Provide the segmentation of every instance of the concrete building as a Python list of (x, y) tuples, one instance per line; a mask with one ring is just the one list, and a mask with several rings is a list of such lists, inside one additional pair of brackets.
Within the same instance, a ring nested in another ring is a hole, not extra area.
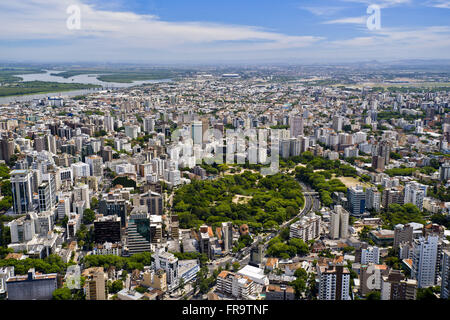
[(12, 192), (12, 196), (14, 212), (16, 214), (25, 214), (29, 212), (33, 211), (33, 176), (31, 170), (14, 170), (10, 172), (10, 177)]
[(348, 190), (349, 210), (352, 215), (358, 216), (364, 213), (366, 208), (366, 195), (362, 186), (355, 186), (348, 188)]
[(177, 287), (179, 280), (179, 264), (178, 259), (172, 254), (161, 249), (153, 255), (154, 257), (154, 269), (156, 270), (163, 269), (166, 274), (167, 283), (169, 290)]
[(394, 241), (393, 245), (394, 249), (398, 249), (400, 246), (400, 244), (405, 243), (412, 244), (413, 240), (418, 238), (423, 235), (423, 225), (421, 224), (412, 222), (404, 225), (403, 224), (399, 224), (395, 225), (394, 230)]
[(317, 264), (317, 272), (319, 279), (319, 300), (350, 300), (350, 274), (349, 269), (341, 265), (336, 265), (332, 264), (326, 265), (321, 265)]
[(70, 198), (68, 197), (63, 197), (59, 199), (58, 204), (57, 210), (58, 214), (58, 219), (61, 220), (66, 216), (69, 216), (70, 212)]
[(130, 138), (132, 139), (136, 139), (138, 136), (140, 132), (140, 127), (136, 125), (129, 125), (125, 126), (125, 135)]
[(417, 281), (412, 279), (406, 279), (400, 270), (391, 270), (387, 276), (382, 276), (381, 289), (381, 300), (416, 300), (417, 285)]
[(379, 248), (375, 246), (371, 246), (367, 248), (363, 248), (361, 251), (361, 264), (368, 264), (370, 263), (379, 264), (379, 260), (380, 256)]
[(79, 177), (89, 177), (90, 175), (90, 168), (89, 164), (81, 162), (79, 162), (71, 164), (71, 168), (73, 173), (74, 180), (75, 179)]
[(440, 166), (439, 175), (440, 180), (444, 182), (449, 180), (450, 178), (450, 162), (445, 162)]
[(383, 190), (382, 197), (382, 204), (383, 208), (387, 209), (388, 208), (390, 204), (397, 204), (401, 205), (404, 204), (404, 192), (396, 188), (387, 188)]
[(295, 300), (295, 292), (293, 288), (293, 287), (281, 284), (279, 285), (275, 284), (271, 284), (267, 286), (266, 285), (264, 292), (265, 296), (265, 300)]
[(222, 238), (223, 242), (223, 249), (224, 253), (228, 253), (231, 251), (233, 244), (233, 233), (232, 222), (223, 222), (221, 225)]
[(380, 265), (372, 263), (368, 264), (361, 264), (360, 272), (359, 276), (360, 282), (360, 291), (362, 295), (366, 295), (372, 291), (380, 291), (381, 289), (382, 277), (388, 275), (388, 269), (386, 265)]
[(450, 250), (446, 249), (444, 249), (442, 253), (442, 257), (441, 276), (441, 298), (444, 299), (449, 299), (450, 297)]
[(138, 253), (146, 252), (150, 252), (151, 248), (151, 240), (150, 221), (150, 217), (145, 213), (142, 214), (138, 213), (129, 216), (127, 230), (126, 228), (127, 238), (127, 245), (128, 253), (131, 255)]
[(426, 238), (422, 237), (414, 240), (413, 245), (413, 261), (411, 273), (411, 277), (417, 280), (418, 288), (426, 288), (435, 285), (436, 275), (436, 265), (438, 257), (439, 236), (429, 236)]
[(374, 187), (372, 188), (367, 188), (366, 191), (366, 208), (370, 210), (371, 209), (376, 210), (374, 211), (379, 212), (381, 207), (381, 194), (378, 190), (378, 189)]
[(313, 212), (312, 212), (307, 215), (303, 217), (298, 221), (290, 225), (290, 238), (297, 238), (302, 240), (305, 242), (312, 240), (316, 240), (320, 237), (321, 229), (321, 217), (317, 215)]
[(10, 223), (11, 243), (21, 243), (29, 241), (33, 239), (37, 233), (36, 229), (36, 225), (37, 215), (35, 212), (31, 212), (24, 216), (14, 220)]
[(248, 265), (238, 271), (237, 274), (240, 275), (247, 277), (252, 280), (256, 283), (260, 285), (264, 286), (269, 284), (269, 280), (267, 276), (264, 274), (264, 270), (260, 268)]
[(423, 200), (427, 193), (427, 186), (416, 182), (415, 181), (413, 182), (408, 183), (405, 185), (404, 194), (404, 203), (411, 203), (415, 205), (422, 211), (423, 209)]
[(292, 138), (296, 138), (303, 135), (304, 128), (303, 119), (301, 115), (292, 115), (294, 116), (290, 117), (290, 137)]
[(333, 116), (332, 127), (335, 132), (339, 132), (342, 131), (343, 123), (343, 117), (342, 117), (338, 115)]
[(91, 176), (102, 177), (103, 175), (103, 171), (102, 164), (103, 166), (103, 161), (102, 157), (94, 155), (91, 156), (87, 157), (86, 158), (86, 162), (89, 166), (90, 170), (90, 174)]
[(330, 214), (330, 224), (329, 235), (331, 239), (338, 239), (342, 238), (344, 239), (348, 237), (349, 214), (341, 205), (336, 205), (333, 210)]
[(9, 277), (6, 281), (8, 300), (52, 300), (53, 291), (57, 289), (57, 273), (45, 274), (36, 273), (33, 268), (29, 270), (27, 275), (20, 275)]
[(228, 271), (222, 271), (217, 278), (217, 291), (235, 298), (245, 300), (250, 300), (255, 293), (255, 284), (252, 280), (247, 277), (240, 275), (238, 275)]
[(163, 291), (161, 292), (165, 292), (168, 290), (167, 283), (167, 279), (166, 272), (162, 269), (158, 269), (154, 271), (150, 270), (144, 272), (142, 284), (147, 287), (151, 287)]
[(192, 124), (191, 128), (191, 132), (193, 143), (201, 145), (203, 140), (202, 133), (202, 127), (203, 125), (201, 121), (194, 121)]
[(103, 244), (104, 242), (116, 243), (121, 241), (121, 222), (120, 218), (116, 215), (112, 215), (110, 216), (105, 216), (101, 217), (94, 221), (94, 235), (95, 243)]
[(86, 269), (83, 273), (83, 275), (87, 278), (85, 282), (86, 289), (85, 294), (86, 292), (86, 300), (107, 300), (107, 277), (105, 274), (103, 267)]

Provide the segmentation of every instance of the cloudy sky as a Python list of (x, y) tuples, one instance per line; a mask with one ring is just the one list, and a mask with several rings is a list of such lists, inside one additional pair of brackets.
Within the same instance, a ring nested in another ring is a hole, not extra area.
[[(0, 0), (0, 61), (73, 62), (135, 62), (158, 63), (275, 62), (342, 62), (376, 60), (383, 61), (399, 59), (450, 59), (450, 0), (229, 0), (225, 1), (203, 0), (29, 0), (12, 1)], [(366, 26), (370, 14), (366, 11), (371, 3), (380, 6), (381, 28), (372, 30)], [(67, 28), (74, 25), (67, 8), (76, 6), (80, 12), (80, 29)]]

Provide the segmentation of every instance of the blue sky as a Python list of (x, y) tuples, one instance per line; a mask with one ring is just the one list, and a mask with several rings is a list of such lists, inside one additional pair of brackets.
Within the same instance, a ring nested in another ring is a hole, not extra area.
[[(229, 0), (225, 1), (187, 0), (23, 0), (16, 2), (0, 3), (0, 18), (3, 22), (0, 31), (0, 60), (20, 61), (73, 62), (91, 61), (116, 62), (182, 63), (285, 62), (322, 63), (377, 60), (382, 61), (402, 59), (450, 59), (450, 0), (258, 0)], [(368, 30), (366, 23), (369, 16), (366, 11), (370, 3), (380, 6), (381, 28), (377, 30)], [(65, 11), (69, 5), (76, 5), (80, 10), (80, 29), (71, 30), (66, 27), (69, 14)]]

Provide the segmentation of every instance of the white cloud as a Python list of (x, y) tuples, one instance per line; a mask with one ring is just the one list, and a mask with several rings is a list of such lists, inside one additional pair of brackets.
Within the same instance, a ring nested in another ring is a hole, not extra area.
[(446, 9), (450, 9), (450, 0), (437, 0), (433, 1), (429, 1), (425, 4), (431, 7)]
[[(98, 10), (91, 5), (84, 4), (78, 0), (30, 0), (23, 3), (0, 3), (0, 18), (2, 22), (2, 31), (0, 38), (4, 40), (37, 39), (54, 39), (76, 41), (86, 38), (114, 41), (130, 46), (137, 45), (152, 48), (170, 47), (184, 45), (195, 45), (206, 43), (225, 41), (252, 41), (267, 42), (268, 46), (293, 47), (301, 47), (311, 44), (321, 39), (319, 37), (303, 36), (291, 36), (265, 30), (259, 27), (196, 22), (171, 22), (161, 21), (158, 17), (150, 15), (140, 15), (135, 13)], [(67, 6), (75, 4), (81, 8), (81, 30), (69, 30), (66, 26), (66, 21), (69, 16), (66, 12)]]
[[(434, 27), (411, 29), (385, 29), (370, 31), (360, 26), (366, 23), (367, 16), (343, 18), (323, 22), (327, 24), (353, 24), (359, 37), (341, 36), (344, 40), (334, 41), (312, 34), (289, 35), (255, 26), (236, 25), (200, 22), (166, 22), (154, 15), (145, 15), (115, 10), (100, 9), (81, 0), (22, 0), (22, 1), (0, 1), (0, 19), (2, 23), (2, 31), (0, 35), (0, 59), (48, 61), (100, 61), (155, 62), (190, 61), (200, 62), (215, 61), (260, 61), (264, 59), (275, 61), (287, 59), (305, 59), (309, 60), (322, 59), (326, 62), (347, 59), (417, 58), (424, 57), (446, 58), (450, 49), (450, 27)], [(66, 26), (67, 15), (66, 8), (73, 3), (81, 7), (81, 30), (68, 30)], [(327, 16), (328, 12), (316, 11), (318, 15)], [(404, 3), (404, 0), (396, 0), (389, 3)]]
[(299, 9), (308, 11), (315, 15), (320, 16), (326, 16), (333, 15), (345, 9), (344, 7), (327, 6), (307, 7), (300, 6)]
[(368, 5), (374, 4), (380, 6), (380, 8), (386, 8), (398, 6), (403, 5), (412, 4), (412, 0), (341, 0), (339, 1), (347, 2), (360, 3)]
[(324, 24), (366, 24), (367, 18), (366, 16), (362, 16), (360, 17), (351, 17), (338, 19), (327, 21), (321, 22)]

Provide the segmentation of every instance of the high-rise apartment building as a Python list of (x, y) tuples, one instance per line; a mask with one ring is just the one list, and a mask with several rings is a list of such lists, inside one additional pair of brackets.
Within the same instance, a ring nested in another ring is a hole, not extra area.
[(30, 170), (24, 169), (26, 170), (13, 170), (10, 174), (11, 178), (10, 178), (12, 190), (13, 206), (15, 214), (25, 214), (33, 210), (33, 176)]
[(375, 246), (371, 246), (366, 248), (361, 249), (361, 264), (368, 264), (370, 263), (379, 264), (379, 260), (380, 256), (379, 248)]
[(404, 193), (400, 190), (396, 188), (387, 188), (383, 190), (382, 199), (382, 204), (383, 208), (387, 209), (388, 208), (390, 204), (400, 204), (400, 205), (404, 204)]
[(417, 280), (419, 288), (426, 288), (435, 285), (436, 277), (436, 265), (438, 257), (439, 236), (428, 236), (427, 238), (423, 237), (413, 240), (413, 261), (411, 273), (411, 277)]
[(335, 132), (339, 132), (342, 131), (343, 123), (343, 117), (342, 117), (338, 115), (333, 116), (332, 127)]
[(315, 214), (314, 212), (310, 212), (308, 215), (304, 216), (298, 221), (290, 225), (290, 238), (297, 238), (302, 240), (306, 242), (312, 240), (316, 240), (320, 237), (321, 227), (321, 217)]
[(444, 299), (449, 299), (450, 297), (450, 250), (445, 248), (442, 252), (442, 256), (441, 277), (441, 298)]
[(228, 253), (231, 251), (233, 244), (233, 233), (232, 222), (223, 222), (221, 226), (222, 237), (223, 243), (223, 249), (224, 253)]
[(374, 211), (379, 212), (381, 207), (381, 194), (376, 187), (370, 187), (366, 189), (366, 208), (376, 210)]
[(416, 300), (417, 285), (417, 281), (412, 279), (407, 279), (400, 270), (391, 270), (388, 275), (382, 277), (381, 288), (381, 300)]
[(194, 121), (192, 124), (191, 129), (192, 139), (194, 144), (198, 144), (201, 145), (202, 143), (202, 138), (203, 140), (202, 133), (203, 133), (202, 128), (203, 125), (201, 121)]
[(90, 174), (91, 176), (102, 177), (103, 175), (103, 171), (102, 164), (103, 166), (103, 161), (102, 157), (94, 155), (92, 156), (86, 157), (86, 162), (89, 166), (90, 170)]
[(366, 195), (362, 186), (356, 186), (348, 188), (348, 198), (349, 204), (350, 214), (355, 215), (360, 215), (364, 213), (366, 208)]
[(292, 115), (294, 116), (290, 117), (290, 134), (291, 138), (296, 138), (303, 135), (304, 128), (303, 119), (301, 115)]
[(154, 269), (156, 270), (163, 269), (166, 274), (167, 283), (170, 289), (178, 285), (179, 277), (179, 264), (178, 259), (171, 253), (167, 252), (161, 249), (154, 254)]
[(347, 267), (340, 265), (335, 265), (330, 263), (329, 265), (317, 265), (317, 271), (319, 278), (319, 300), (351, 300), (350, 293), (350, 273)]
[(103, 267), (94, 268), (88, 269), (86, 284), (86, 300), (107, 300), (107, 278), (104, 271)]
[(439, 173), (440, 177), (440, 180), (446, 182), (444, 181), (448, 181), (450, 178), (450, 162), (445, 162), (447, 163), (443, 163), (440, 167)]
[(347, 238), (348, 236), (349, 214), (341, 205), (336, 205), (333, 210), (330, 214), (330, 225), (329, 234), (331, 239)]
[(427, 186), (414, 181), (414, 182), (407, 183), (405, 186), (404, 193), (404, 203), (411, 203), (415, 205), (421, 210), (423, 210), (423, 202), (425, 195), (426, 197), (427, 190)]

